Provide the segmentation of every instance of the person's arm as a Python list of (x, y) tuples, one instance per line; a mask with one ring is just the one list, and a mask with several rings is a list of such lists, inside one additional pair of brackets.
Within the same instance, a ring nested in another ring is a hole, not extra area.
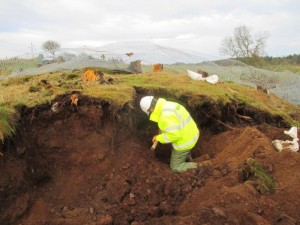
[(177, 141), (180, 137), (180, 131), (178, 130), (174, 131), (163, 132), (160, 134), (156, 136), (156, 140), (160, 142), (161, 143), (172, 143)]
[(177, 118), (176, 118), (169, 115), (165, 116), (161, 116), (160, 120), (158, 121), (158, 125), (161, 131), (161, 134), (157, 135), (156, 140), (160, 142), (161, 143), (171, 143), (176, 142), (179, 138), (180, 140), (180, 126), (178, 121)]

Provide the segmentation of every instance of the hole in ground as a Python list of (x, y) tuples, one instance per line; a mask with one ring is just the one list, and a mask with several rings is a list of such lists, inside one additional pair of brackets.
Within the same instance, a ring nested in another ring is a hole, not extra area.
[[(134, 222), (152, 221), (152, 225), (167, 216), (181, 219), (179, 210), (189, 194), (201, 189), (212, 174), (202, 170), (192, 170), (182, 174), (174, 174), (169, 170), (170, 146), (166, 145), (159, 145), (155, 154), (149, 150), (151, 145), (149, 141), (157, 129), (136, 106), (133, 110), (128, 106), (121, 110), (114, 109), (109, 104), (93, 99), (82, 97), (78, 107), (71, 107), (66, 95), (57, 99), (61, 107), (58, 112), (54, 112), (46, 105), (31, 109), (21, 108), (22, 118), (16, 137), (1, 147), (5, 150), (5, 157), (1, 159), (1, 170), (3, 175), (0, 180), (1, 222), (5, 224), (127, 224)], [(195, 158), (207, 152), (211, 157), (215, 157), (224, 144), (212, 151), (214, 143), (209, 143), (218, 132), (228, 129), (224, 124), (236, 122), (236, 119), (227, 121), (222, 117), (224, 111), (210, 110), (208, 104), (204, 104), (206, 111), (202, 108), (191, 110), (193, 116), (202, 127), (202, 136), (193, 153)], [(230, 173), (230, 167), (224, 172), (225, 164), (218, 167), (222, 177)], [(211, 219), (215, 217), (215, 213), (209, 212), (204, 218)], [(216, 221), (224, 221), (223, 217), (215, 218)], [(215, 129), (216, 124), (222, 128)], [(224, 125), (217, 121), (223, 121)], [(225, 144), (231, 140), (225, 140)], [(172, 224), (171, 218), (168, 224)]]

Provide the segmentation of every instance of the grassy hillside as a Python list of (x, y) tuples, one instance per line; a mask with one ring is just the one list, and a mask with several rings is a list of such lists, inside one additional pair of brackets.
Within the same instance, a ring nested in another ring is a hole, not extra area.
[(37, 66), (37, 60), (36, 58), (32, 59), (16, 58), (11, 58), (13, 59), (1, 60), (0, 61), (0, 77), (6, 76), (10, 75), (13, 71), (18, 71), (27, 69), (32, 68), (36, 68)]
[(274, 57), (270, 56), (262, 57), (239, 58), (238, 60), (243, 62), (247, 64), (247, 65), (251, 65), (255, 67), (264, 69), (278, 72), (283, 71), (290, 71), (294, 73), (296, 73), (300, 75), (300, 55), (294, 54), (295, 55), (291, 55), (283, 57)]
[(10, 116), (15, 110), (16, 106), (34, 107), (41, 104), (47, 104), (51, 105), (57, 96), (65, 94), (70, 94), (74, 92), (79, 92), (83, 95), (99, 99), (108, 102), (116, 107), (122, 108), (126, 104), (132, 105), (135, 99), (137, 88), (144, 89), (149, 93), (156, 93), (162, 91), (176, 97), (187, 96), (186, 104), (192, 106), (201, 105), (204, 99), (208, 100), (213, 103), (226, 105), (224, 104), (234, 101), (262, 111), (265, 111), (273, 115), (277, 115), (282, 116), (285, 120), (294, 125), (299, 125), (299, 121), (295, 121), (291, 115), (299, 115), (300, 111), (300, 107), (289, 103), (274, 95), (269, 96), (264, 93), (260, 93), (253, 88), (238, 85), (231, 83), (220, 83), (213, 85), (206, 82), (196, 81), (191, 80), (186, 74), (176, 75), (164, 73), (154, 74), (149, 73), (136, 75), (113, 75), (105, 74), (106, 78), (110, 77), (113, 78), (113, 84), (109, 85), (100, 85), (97, 81), (91, 82), (82, 81), (82, 76), (85, 69), (64, 73), (61, 72), (34, 76), (29, 76), (0, 81), (0, 112), (1, 116), (0, 125), (0, 137), (1, 139), (12, 134), (14, 125)]

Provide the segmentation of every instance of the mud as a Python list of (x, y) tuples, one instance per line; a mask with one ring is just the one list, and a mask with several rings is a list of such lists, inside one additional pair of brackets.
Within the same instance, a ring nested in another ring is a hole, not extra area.
[[(210, 156), (212, 165), (203, 169), (191, 170), (181, 174), (172, 173), (169, 168), (170, 150), (172, 146), (159, 144), (155, 152), (150, 151), (152, 135), (156, 132), (155, 124), (151, 124), (145, 115), (136, 108), (116, 109), (106, 103), (93, 99), (81, 98), (77, 107), (71, 106), (67, 96), (63, 96), (56, 100), (60, 106), (58, 112), (51, 111), (51, 106), (46, 105), (33, 109), (20, 109), (21, 120), (15, 137), (0, 146), (4, 156), (0, 158), (0, 224), (20, 224), (24, 225), (45, 224), (91, 225), (118, 224), (281, 224), (300, 224), (300, 173), (300, 154), (292, 152), (276, 152), (271, 143), (274, 139), (282, 138), (289, 139), (283, 132), (286, 128), (282, 127), (285, 123), (279, 119), (262, 114), (252, 121), (245, 121), (239, 117), (232, 117), (231, 108), (209, 108), (209, 103), (205, 106), (211, 110), (210, 115), (204, 115), (204, 108), (191, 110), (201, 128), (201, 137), (193, 152), (193, 156), (198, 162), (205, 153)], [(260, 194), (255, 187), (254, 180), (239, 181), (238, 169), (247, 158), (253, 158), (260, 162), (274, 179), (276, 186), (275, 194)], [(253, 111), (241, 108), (238, 112), (243, 113)]]

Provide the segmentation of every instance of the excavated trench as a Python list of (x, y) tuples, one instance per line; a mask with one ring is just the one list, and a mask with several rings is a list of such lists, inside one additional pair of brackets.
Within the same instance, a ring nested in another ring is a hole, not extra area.
[[(182, 174), (174, 174), (169, 170), (170, 145), (158, 145), (155, 152), (150, 151), (151, 138), (157, 131), (156, 125), (150, 122), (138, 106), (138, 101), (143, 93), (140, 91), (133, 109), (127, 105), (120, 110), (105, 102), (81, 96), (77, 106), (72, 106), (68, 95), (58, 97), (55, 101), (59, 106), (56, 111), (51, 110), (51, 105), (42, 105), (32, 109), (20, 108), (20, 121), (14, 138), (5, 141), (0, 150), (5, 154), (0, 160), (0, 224), (73, 224), (203, 224), (263, 224), (259, 221), (275, 222), (272, 224), (285, 224), (281, 222), (299, 221), (300, 217), (296, 210), (287, 212), (296, 206), (286, 202), (285, 208), (278, 207), (278, 202), (284, 195), (274, 199), (273, 196), (263, 199), (250, 183), (240, 183), (236, 172), (237, 166), (250, 156), (260, 158), (269, 169), (277, 159), (269, 148), (263, 146), (282, 132), (282, 127), (288, 126), (280, 117), (276, 118), (262, 112), (234, 103), (223, 106), (204, 101), (202, 105), (189, 110), (201, 129), (201, 137), (193, 152), (193, 157), (200, 160), (202, 155), (207, 154), (212, 158), (213, 166), (202, 170), (191, 170)], [(287, 199), (291, 200), (296, 197), (289, 190)], [(187, 98), (183, 96), (179, 101), (184, 104)], [(293, 161), (300, 161), (298, 156)], [(246, 116), (253, 118), (247, 121)], [(232, 140), (237, 140), (235, 146)], [(269, 170), (274, 173), (274, 167)], [(242, 151), (247, 148), (247, 153)], [(287, 157), (292, 157), (287, 153)]]

